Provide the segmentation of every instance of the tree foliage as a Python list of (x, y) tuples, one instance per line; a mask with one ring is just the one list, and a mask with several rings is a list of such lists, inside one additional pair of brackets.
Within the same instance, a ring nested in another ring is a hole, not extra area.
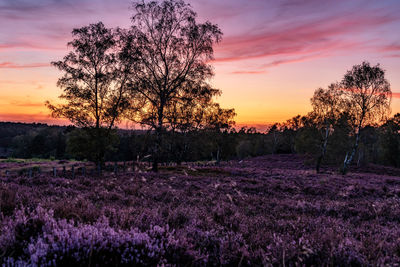
[(363, 62), (362, 64), (353, 66), (353, 68), (346, 73), (342, 81), (344, 96), (348, 104), (349, 112), (354, 120), (352, 124), (355, 137), (354, 144), (351, 151), (347, 154), (343, 164), (342, 172), (346, 173), (348, 168), (354, 157), (359, 144), (360, 132), (366, 125), (382, 121), (386, 118), (390, 111), (391, 96), (392, 96), (389, 82), (385, 79), (385, 71), (381, 68), (379, 64), (372, 66), (367, 62)]
[(343, 98), (343, 91), (338, 83), (333, 83), (326, 89), (320, 88), (315, 91), (313, 97), (311, 98), (311, 102), (313, 109), (311, 116), (313, 120), (314, 124), (316, 128), (320, 134), (320, 150), (316, 165), (316, 171), (319, 172), (321, 163), (324, 158), (327, 151), (328, 141), (329, 138), (336, 126), (336, 123), (348, 106), (347, 105)]
[(126, 56), (126, 39), (123, 31), (106, 28), (102, 22), (75, 29), (71, 32), (74, 38), (68, 45), (73, 49), (60, 61), (52, 62), (52, 64), (65, 74), (56, 83), (64, 91), (60, 98), (65, 102), (59, 105), (47, 104), (54, 117), (62, 117), (68, 119), (77, 126), (92, 129), (91, 136), (97, 143), (96, 160), (100, 162), (103, 158), (110, 131), (121, 118), (125, 111), (132, 106), (130, 91), (128, 91), (130, 76), (134, 71), (136, 59), (136, 51), (130, 50), (129, 57)]
[(135, 84), (132, 88), (135, 92), (139, 92), (147, 101), (136, 120), (154, 129), (156, 133), (156, 141), (153, 153), (153, 169), (157, 170), (158, 155), (162, 146), (162, 137), (166, 129), (172, 126), (171, 120), (167, 115), (169, 111), (176, 108), (188, 106), (192, 102), (200, 101), (206, 96), (212, 97), (220, 92), (212, 87), (207, 82), (213, 75), (212, 67), (209, 63), (213, 58), (213, 45), (221, 40), (222, 33), (218, 27), (210, 22), (200, 23), (196, 21), (197, 15), (188, 4), (181, 1), (166, 0), (161, 2), (152, 1), (147, 3), (143, 1), (133, 3), (136, 14), (132, 17), (132, 27), (129, 32), (135, 37), (135, 44), (139, 49), (139, 66), (133, 77)]

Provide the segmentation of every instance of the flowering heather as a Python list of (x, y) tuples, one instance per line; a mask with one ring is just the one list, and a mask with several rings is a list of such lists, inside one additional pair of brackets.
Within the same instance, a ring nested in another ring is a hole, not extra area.
[(368, 174), (358, 170), (345, 176), (339, 175), (332, 169), (319, 174), (303, 164), (303, 158), (291, 155), (276, 155), (224, 163), (217, 167), (164, 167), (159, 174), (139, 172), (117, 175), (105, 174), (102, 178), (76, 176), (76, 179), (54, 178), (48, 174), (32, 177), (4, 177), (0, 179), (1, 212), (0, 261), (5, 266), (58, 266), (143, 265), (183, 265), (206, 266), (223, 265), (258, 266), (263, 265), (284, 266), (313, 265), (395, 266), (400, 264), (400, 180), (397, 169), (383, 169), (377, 166), (368, 166)]

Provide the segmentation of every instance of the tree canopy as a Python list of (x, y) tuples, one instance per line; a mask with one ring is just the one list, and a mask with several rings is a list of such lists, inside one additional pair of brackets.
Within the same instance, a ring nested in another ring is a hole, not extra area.
[(212, 67), (209, 63), (213, 58), (213, 45), (221, 40), (222, 33), (218, 26), (210, 22), (200, 23), (196, 21), (197, 15), (192, 9), (190, 5), (182, 1), (167, 0), (160, 2), (152, 1), (147, 3), (143, 1), (133, 3), (135, 14), (132, 18), (132, 26), (129, 33), (136, 39), (134, 45), (139, 48), (139, 65), (132, 77), (135, 84), (132, 88), (133, 91), (138, 92), (146, 99), (145, 105), (135, 120), (152, 128), (156, 133), (156, 139), (153, 156), (153, 169), (157, 170), (158, 155), (162, 146), (162, 137), (166, 129), (171, 126), (173, 121), (167, 114), (172, 110), (178, 111), (177, 107), (189, 107), (194, 103), (204, 101), (205, 97), (210, 99), (215, 95), (220, 94), (218, 90), (209, 85), (208, 80), (214, 75)]
[(136, 62), (136, 54), (135, 50), (130, 50), (129, 57), (126, 57), (126, 39), (123, 31), (107, 28), (101, 22), (84, 27), (75, 29), (72, 32), (74, 39), (67, 45), (73, 49), (62, 60), (51, 63), (65, 74), (56, 83), (64, 91), (60, 98), (64, 103), (55, 106), (48, 101), (46, 104), (54, 117), (61, 117), (69, 119), (72, 123), (89, 131), (90, 138), (96, 140), (92, 148), (93, 152), (97, 154), (96, 158), (99, 162), (103, 160), (107, 139), (116, 122), (120, 121), (124, 113), (128, 108), (132, 108), (131, 93), (128, 89), (130, 78)]
[(353, 66), (353, 68), (346, 73), (342, 81), (344, 96), (347, 102), (349, 112), (354, 120), (353, 127), (355, 138), (354, 144), (352, 150), (347, 154), (343, 165), (342, 172), (346, 173), (349, 165), (352, 161), (354, 157), (359, 144), (360, 130), (368, 124), (372, 124), (385, 119), (390, 112), (390, 106), (392, 94), (389, 83), (385, 77), (385, 72), (379, 65), (371, 66), (369, 62), (363, 62), (362, 64)]

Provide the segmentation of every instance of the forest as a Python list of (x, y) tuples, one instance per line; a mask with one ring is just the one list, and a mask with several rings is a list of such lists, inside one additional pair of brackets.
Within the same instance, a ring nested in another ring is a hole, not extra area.
[[(233, 127), (222, 130), (205, 130), (182, 133), (167, 133), (161, 161), (167, 163), (175, 163), (205, 161), (225, 161), (266, 155), (281, 154), (297, 154), (306, 156), (308, 165), (316, 166), (321, 155), (321, 147), (324, 141), (325, 130), (313, 120), (313, 114), (306, 116), (296, 116), (283, 123), (272, 124), (267, 132), (259, 132), (254, 128), (245, 128), (237, 129)], [(19, 158), (26, 159), (33, 158), (59, 160), (68, 159), (85, 160), (89, 161), (94, 159), (89, 147), (85, 150), (81, 148), (87, 146), (87, 140), (83, 129), (72, 126), (50, 126), (43, 124), (2, 123), (0, 125), (0, 157), (5, 158)], [(400, 167), (400, 114), (396, 114), (379, 125), (369, 125), (362, 128), (360, 135), (360, 143), (353, 164), (358, 167), (370, 164), (377, 164), (395, 167)], [(152, 131), (140, 130), (126, 130), (120, 129), (115, 131), (114, 143), (110, 147), (105, 156), (105, 161), (135, 161), (138, 157), (147, 162), (150, 158), (142, 159), (151, 154), (152, 141)], [(351, 127), (345, 117), (340, 119), (335, 125), (335, 132), (329, 134), (329, 141), (326, 145), (326, 154), (320, 165), (339, 169), (355, 138), (351, 133)]]

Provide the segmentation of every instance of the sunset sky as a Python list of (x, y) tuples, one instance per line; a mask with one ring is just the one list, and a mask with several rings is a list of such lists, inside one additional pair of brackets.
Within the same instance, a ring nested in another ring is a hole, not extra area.
[[(400, 0), (394, 0), (260, 0), (190, 0), (191, 4), (199, 16), (199, 21), (209, 20), (219, 25), (224, 34), (223, 40), (215, 49), (215, 76), (212, 83), (224, 93), (216, 100), (226, 108), (235, 108), (238, 115), (236, 120), (239, 124), (260, 125), (288, 119), (296, 114), (306, 114), (311, 108), (309, 100), (316, 88), (328, 86), (331, 82), (340, 81), (347, 69), (366, 60), (374, 64), (379, 62), (385, 70), (393, 92), (392, 113), (400, 112)], [(67, 42), (71, 40), (71, 29), (102, 21), (109, 27), (129, 27), (132, 14), (131, 0), (0, 0), (0, 121), (47, 122), (53, 124), (64, 123), (50, 118), (44, 104), (45, 100), (56, 101), (62, 91), (55, 84), (61, 73), (49, 65), (51, 61), (60, 60), (67, 52)]]

